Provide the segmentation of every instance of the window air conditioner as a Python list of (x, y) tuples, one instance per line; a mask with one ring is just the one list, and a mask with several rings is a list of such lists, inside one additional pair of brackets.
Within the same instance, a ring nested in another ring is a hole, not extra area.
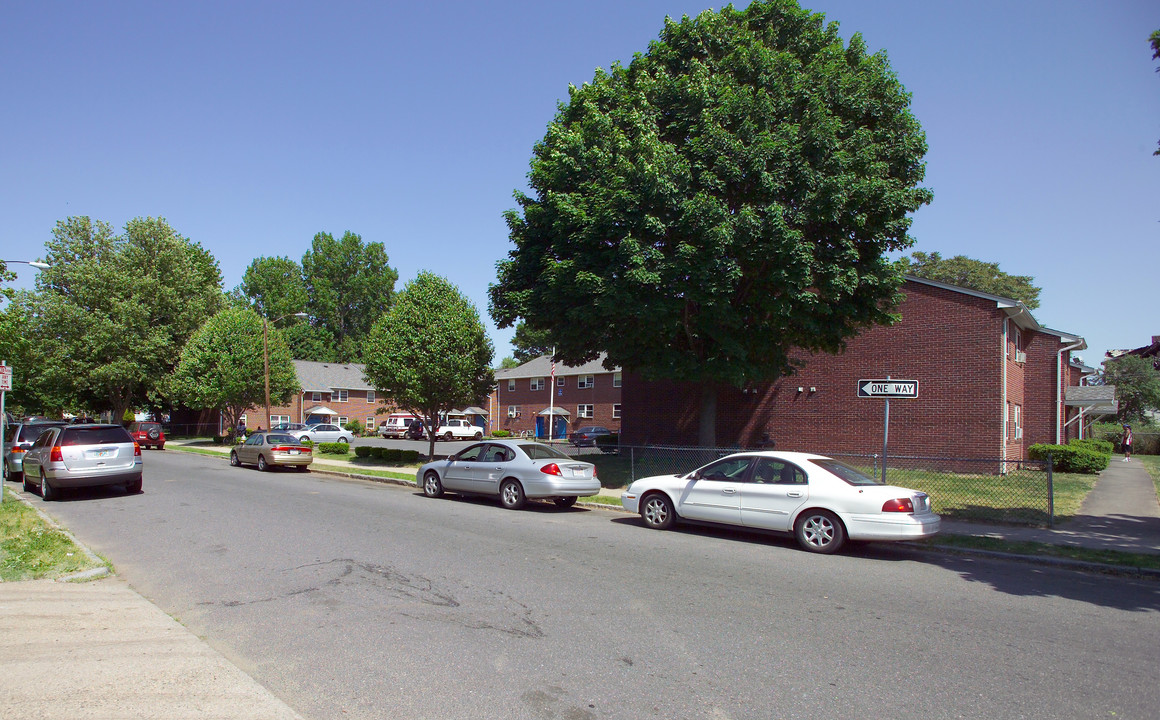
[(1026, 363), (1026, 352), (1024, 351), (1016, 350), (1015, 355), (1015, 363)]
[(515, 418), (519, 415), (518, 414), (517, 412), (513, 410), (509, 410), (507, 414), (508, 419), (509, 418)]

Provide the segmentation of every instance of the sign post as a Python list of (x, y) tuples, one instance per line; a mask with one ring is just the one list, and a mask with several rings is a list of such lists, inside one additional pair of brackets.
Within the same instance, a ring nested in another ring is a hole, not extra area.
[[(5, 408), (6, 393), (12, 389), (12, 368), (7, 365), (5, 361), (0, 361), (0, 463), (4, 463), (4, 468), (7, 469), (7, 464), (4, 458), (4, 438), (7, 432), (7, 414)], [(0, 503), (3, 503), (5, 494), (2, 483), (0, 483)]]
[(857, 394), (858, 398), (881, 398), (885, 400), (884, 421), (884, 433), (882, 463), (882, 482), (886, 484), (886, 473), (889, 427), (890, 399), (914, 399), (918, 398), (919, 380), (894, 380), (888, 375), (886, 379), (863, 379), (858, 381)]

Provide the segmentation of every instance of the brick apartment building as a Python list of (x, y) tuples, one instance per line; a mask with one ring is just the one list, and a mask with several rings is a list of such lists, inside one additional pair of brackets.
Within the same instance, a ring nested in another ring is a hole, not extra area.
[(582, 426), (599, 425), (618, 433), (621, 422), (621, 368), (605, 369), (602, 363), (606, 356), (602, 354), (597, 360), (576, 367), (557, 363), (553, 381), (551, 357), (543, 355), (515, 368), (495, 370), (496, 384), (491, 397), (492, 412), (490, 430), (500, 429), (509, 431), (534, 433), (536, 437), (547, 438), (549, 415), (556, 417), (550, 431), (553, 438), (563, 437)]
[(288, 405), (271, 406), (271, 417), (266, 417), (264, 406), (247, 409), (245, 416), (246, 425), (251, 428), (261, 427), (268, 428), (281, 422), (307, 423), (316, 421), (343, 424), (356, 419), (372, 431), (390, 412), (380, 408), (380, 399), (364, 376), (365, 365), (355, 363), (327, 363), (293, 360), (300, 388)]
[[(890, 401), (889, 452), (896, 455), (1023, 459), (1030, 444), (1063, 442), (1078, 435), (1082, 423), (1074, 422), (1085, 400), (1070, 398), (1066, 388), (1080, 385), (1085, 368), (1070, 356), (1087, 345), (1081, 337), (1040, 326), (1022, 302), (910, 276), (902, 288), (906, 296), (899, 308), (902, 318), (895, 326), (871, 328), (849, 341), (844, 354), (804, 356), (805, 364), (796, 375), (743, 389), (723, 387), (718, 397), (717, 443), (721, 446), (773, 446), (778, 449), (841, 453), (871, 453), (883, 451), (884, 400), (857, 397), (858, 380), (886, 378), (919, 380), (919, 397)], [(621, 444), (694, 445), (698, 437), (699, 389), (694, 383), (648, 382), (628, 372), (624, 373)]]

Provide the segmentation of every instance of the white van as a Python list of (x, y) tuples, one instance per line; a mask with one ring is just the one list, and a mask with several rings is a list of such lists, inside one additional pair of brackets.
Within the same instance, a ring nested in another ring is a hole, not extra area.
[(410, 413), (393, 413), (384, 421), (380, 427), (380, 433), (385, 438), (403, 438), (412, 424), (421, 422), (419, 417)]

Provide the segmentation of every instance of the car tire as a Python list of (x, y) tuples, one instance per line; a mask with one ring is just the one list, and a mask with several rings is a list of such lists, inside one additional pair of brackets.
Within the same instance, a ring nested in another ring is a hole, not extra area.
[(126, 490), (128, 494), (140, 494), (142, 491), (142, 487), (143, 481), (140, 477), (126, 484)]
[(483, 436), (483, 432), (477, 431), (473, 436), (476, 441), (482, 440)]
[(43, 501), (48, 502), (57, 500), (59, 495), (58, 491), (52, 488), (42, 470), (40, 478), (40, 492)]
[(523, 489), (518, 481), (510, 478), (501, 482), (500, 489), (500, 502), (505, 509), (516, 510), (523, 508), (526, 503), (526, 497)]
[(423, 492), (427, 497), (436, 498), (440, 497), (445, 493), (439, 477), (435, 471), (429, 471), (424, 475)]
[(297, 466), (296, 467), (297, 471), (301, 473), (308, 472), (310, 468), (306, 465), (299, 465)]
[(341, 437), (338, 440), (339, 443), (345, 443), (349, 445), (352, 444), (351, 438)]
[(236, 451), (231, 451), (229, 460), (231, 466), (237, 467), (241, 465), (241, 463)]
[(665, 494), (657, 492), (647, 496), (642, 500), (639, 512), (645, 524), (650, 528), (658, 530), (664, 530), (670, 528), (675, 521), (676, 515), (672, 502)]
[(160, 444), (157, 447), (158, 450), (164, 450), (164, 443)]
[(444, 434), (443, 439), (446, 441), (451, 441), (453, 438), (453, 433), (449, 431)]
[(22, 477), (22, 487), (25, 492), (33, 492), (34, 486), (29, 480), (27, 473), (21, 473)]
[(558, 507), (564, 509), (573, 507), (576, 503), (578, 498), (574, 496), (568, 497), (558, 497), (554, 499), (554, 504)]
[(264, 457), (265, 456), (260, 454), (258, 458), (257, 467), (259, 471), (264, 472), (269, 471), (270, 467)]
[(808, 510), (800, 515), (794, 525), (795, 536), (800, 546), (807, 551), (822, 554), (831, 554), (836, 552), (844, 545), (846, 538), (845, 529), (841, 522), (833, 513), (823, 510)]
[(299, 437), (299, 439), (300, 443), (304, 443), (310, 441), (310, 437), (308, 435), (304, 435)]

